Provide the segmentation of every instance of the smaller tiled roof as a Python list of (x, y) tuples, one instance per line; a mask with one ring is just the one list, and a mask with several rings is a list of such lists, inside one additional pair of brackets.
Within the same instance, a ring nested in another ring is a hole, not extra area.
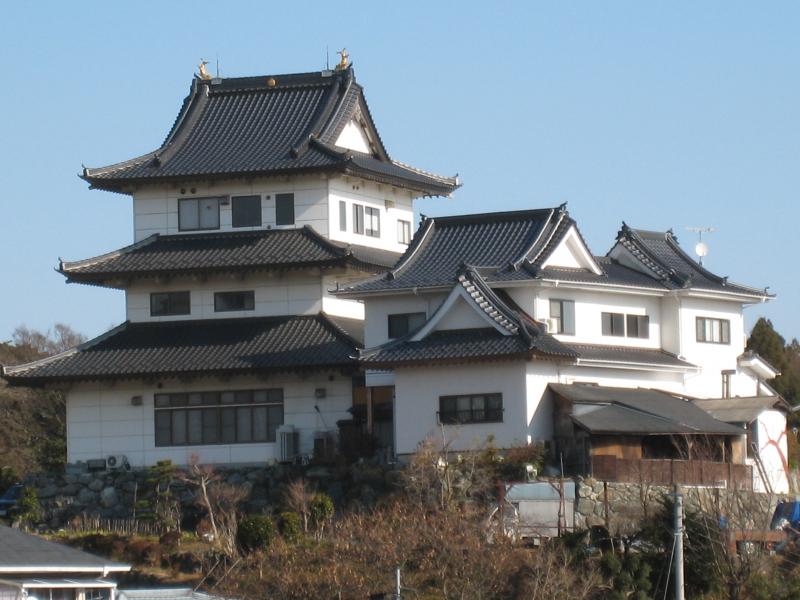
[(678, 357), (674, 354), (660, 349), (656, 349), (601, 345), (579, 344), (565, 342), (564, 344), (575, 351), (579, 358), (577, 363), (586, 362), (618, 363), (626, 365), (643, 365), (657, 367), (668, 367), (696, 371), (698, 367)]
[[(440, 176), (409, 167), (390, 158), (375, 126), (361, 86), (356, 83), (352, 67), (342, 70), (254, 77), (195, 79), (172, 128), (160, 148), (144, 155), (101, 168), (85, 168), (82, 176), (95, 188), (126, 192), (139, 183), (329, 172), (352, 175), (413, 190), (428, 195), (447, 195), (460, 185), (457, 178)], [(370, 154), (355, 152), (334, 145), (346, 125), (352, 121), (357, 121), (369, 136)]]
[(458, 362), (479, 359), (498, 359), (543, 357), (576, 358), (576, 353), (544, 331), (543, 326), (528, 316), (505, 292), (492, 290), (479, 274), (472, 267), (466, 267), (458, 274), (458, 282), (451, 293), (461, 290), (477, 310), (483, 313), (497, 327), (434, 331), (421, 339), (416, 339), (416, 332), (411, 332), (407, 336), (362, 353), (362, 362), (370, 367), (377, 368), (436, 362)]
[(2, 368), (2, 374), (10, 384), (35, 385), (53, 382), (120, 379), (206, 374), (277, 372), (292, 372), (339, 368), (351, 369), (357, 366), (356, 356), (359, 344), (322, 313), (316, 315), (194, 320), (138, 323), (128, 322), (70, 351), (32, 363)]
[(763, 297), (770, 297), (765, 289), (759, 289), (730, 282), (727, 277), (719, 276), (707, 270), (690, 256), (680, 247), (677, 238), (671, 230), (660, 232), (633, 229), (624, 223), (617, 235), (617, 244), (623, 247), (648, 271), (668, 289), (691, 289), (740, 294)]
[(757, 396), (755, 397), (741, 397), (706, 399), (698, 399), (694, 400), (695, 405), (707, 412), (717, 419), (729, 423), (749, 423), (757, 418), (763, 411), (775, 409), (785, 413), (791, 409), (784, 399), (779, 396)]
[(396, 262), (400, 254), (384, 250), (340, 243), (328, 240), (308, 225), (301, 228), (245, 231), (207, 232), (201, 233), (165, 235), (155, 234), (134, 244), (100, 256), (78, 261), (60, 263), (58, 271), (66, 276), (68, 282), (100, 284), (110, 281), (165, 275), (270, 270), (283, 270), (313, 267), (347, 266), (370, 273), (387, 269)]
[(51, 575), (57, 573), (86, 573), (91, 572), (101, 574), (108, 572), (130, 572), (131, 566), (112, 561), (75, 549), (63, 544), (49, 541), (32, 534), (0, 524), (0, 574), (7, 573), (21, 574), (26, 573), (46, 573)]
[(656, 389), (611, 387), (589, 384), (558, 384), (550, 383), (548, 388), (559, 396), (571, 402), (571, 418), (576, 424), (594, 434), (638, 434), (642, 435), (665, 434), (743, 435), (744, 430), (718, 420), (685, 398)]
[(424, 218), (411, 244), (394, 268), (382, 275), (343, 288), (342, 293), (355, 295), (415, 289), (451, 288), (464, 265), (471, 265), (487, 282), (504, 281), (514, 277), (533, 278), (533, 272), (575, 223), (569, 216), (564, 205), (556, 208), (431, 218)]

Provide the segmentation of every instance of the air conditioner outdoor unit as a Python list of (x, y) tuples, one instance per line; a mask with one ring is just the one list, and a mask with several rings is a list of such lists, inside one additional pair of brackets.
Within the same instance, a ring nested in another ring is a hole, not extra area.
[(131, 467), (127, 458), (125, 455), (109, 455), (106, 460), (107, 469), (112, 470), (130, 470)]
[(299, 432), (291, 425), (282, 425), (277, 429), (277, 434), (279, 445), (279, 461), (283, 463), (293, 462), (299, 453)]

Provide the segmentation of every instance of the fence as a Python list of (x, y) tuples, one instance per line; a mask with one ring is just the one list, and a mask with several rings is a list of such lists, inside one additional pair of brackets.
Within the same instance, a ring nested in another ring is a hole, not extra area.
[(748, 465), (697, 460), (645, 459), (621, 459), (608, 455), (592, 456), (592, 475), (596, 480), (626, 483), (649, 483), (657, 485), (670, 485), (675, 484), (709, 486), (724, 486), (731, 489), (753, 490), (753, 478), (752, 467)]

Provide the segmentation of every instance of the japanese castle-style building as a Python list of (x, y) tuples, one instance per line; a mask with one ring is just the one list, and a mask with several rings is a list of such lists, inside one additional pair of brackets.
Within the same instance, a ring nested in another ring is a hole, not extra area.
[(707, 270), (684, 252), (672, 232), (642, 231), (623, 225), (605, 256), (592, 254), (566, 207), (423, 219), (412, 237), (414, 198), (447, 195), (460, 183), (390, 159), (350, 65), (342, 64), (334, 71), (215, 80), (201, 71), (162, 147), (149, 154), (107, 167), (86, 169), (82, 176), (95, 188), (133, 196), (135, 239), (131, 245), (97, 257), (58, 265), (67, 281), (125, 290), (126, 323), (71, 351), (33, 363), (2, 369), (11, 384), (57, 386), (67, 391), (68, 458), (71, 462), (122, 455), (135, 467), (170, 458), (175, 463), (256, 463), (309, 454), (335, 437), (338, 422), (356, 416), (387, 454), (410, 455), (426, 437), (443, 438), (454, 449), (468, 449), (492, 436), (499, 447), (544, 441), (572, 472), (613, 474), (654, 461), (699, 458), (731, 467), (718, 478), (736, 479), (733, 466), (746, 468), (753, 489), (788, 491), (786, 404), (765, 382), (778, 372), (757, 355), (745, 351), (744, 308), (773, 298), (764, 290), (736, 284)]
[(85, 169), (82, 175), (92, 188), (132, 195), (135, 237), (133, 244), (100, 256), (58, 265), (66, 281), (125, 290), (127, 320), (118, 327), (65, 354), (3, 371), (9, 382), (24, 385), (56, 385), (67, 389), (68, 461), (124, 456), (134, 467), (170, 458), (175, 464), (258, 462), (278, 458), (277, 430), (288, 424), (296, 431), (289, 453), (311, 453), (315, 441), (335, 433), (337, 420), (350, 418), (354, 395), (364, 398), (357, 357), (363, 330), (363, 304), (335, 297), (330, 290), (391, 267), (411, 242), (414, 198), (449, 194), (459, 186), (455, 178), (437, 176), (390, 159), (351, 66), (341, 63), (337, 69), (312, 73), (221, 79), (196, 77), (169, 134), (159, 150), (112, 166)]

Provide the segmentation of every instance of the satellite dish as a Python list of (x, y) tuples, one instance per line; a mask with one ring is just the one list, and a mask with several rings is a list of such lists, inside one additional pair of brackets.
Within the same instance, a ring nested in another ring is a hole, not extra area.
[(702, 258), (708, 255), (708, 246), (703, 242), (698, 242), (695, 247), (695, 251), (698, 257)]

